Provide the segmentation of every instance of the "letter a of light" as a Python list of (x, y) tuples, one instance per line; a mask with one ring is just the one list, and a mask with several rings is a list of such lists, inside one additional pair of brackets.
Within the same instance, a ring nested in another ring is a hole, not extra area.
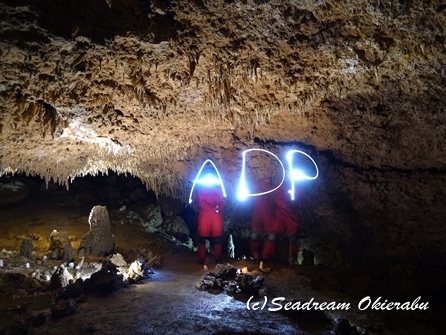
[[(242, 156), (242, 168), (237, 194), (238, 199), (242, 201), (247, 199), (250, 196), (258, 196), (273, 192), (281, 186), (284, 181), (285, 177), (285, 169), (283, 164), (281, 160), (276, 155), (269, 151), (264, 149), (254, 148), (255, 149), (250, 149), (243, 151)], [(251, 151), (261, 151), (271, 155), (280, 163), (282, 170), (282, 179), (278, 186), (271, 190), (263, 192), (250, 194), (246, 179), (246, 171), (245, 167), (246, 161), (246, 153)]]
[[(294, 200), (295, 196), (295, 182), (297, 181), (308, 180), (313, 180), (317, 178), (319, 173), (317, 165), (313, 159), (307, 154), (302, 151), (298, 150), (291, 150), (287, 152), (286, 157), (287, 160), (289, 165), (289, 172), (290, 176), (291, 188), (288, 192), (289, 192), (291, 196), (291, 200)], [(316, 174), (313, 176), (309, 176), (305, 174), (306, 173), (299, 169), (293, 169), (293, 153), (301, 154), (309, 158), (314, 165), (316, 170)]]
[[(220, 185), (223, 196), (226, 197), (226, 192), (225, 190), (223, 181), (219, 172), (215, 164), (209, 159), (207, 159), (202, 165), (198, 172), (196, 177), (193, 182), (193, 185), (191, 189), (189, 199), (189, 203), (192, 203), (192, 195), (196, 184), (207, 185), (209, 186), (214, 185)], [(208, 163), (212, 165), (216, 173), (217, 177), (207, 174), (203, 176), (201, 176), (202, 171), (206, 165)]]

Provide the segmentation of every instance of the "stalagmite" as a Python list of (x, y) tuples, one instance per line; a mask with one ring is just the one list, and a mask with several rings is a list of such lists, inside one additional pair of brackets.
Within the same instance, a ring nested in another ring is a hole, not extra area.
[(113, 252), (115, 245), (114, 238), (111, 232), (110, 220), (106, 206), (94, 206), (91, 211), (88, 219), (90, 230), (87, 234), (83, 236), (79, 249), (79, 255), (82, 256), (86, 255), (101, 256), (107, 255)]

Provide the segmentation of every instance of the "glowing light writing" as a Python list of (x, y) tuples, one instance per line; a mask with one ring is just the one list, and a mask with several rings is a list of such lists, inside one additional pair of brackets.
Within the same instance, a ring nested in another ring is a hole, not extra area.
[[(309, 155), (302, 151), (298, 150), (289, 150), (286, 155), (286, 160), (288, 161), (289, 169), (289, 174), (291, 185), (291, 189), (287, 192), (291, 195), (291, 200), (294, 200), (295, 196), (295, 182), (305, 180), (313, 180), (317, 178), (319, 173), (317, 165), (313, 159)], [(293, 169), (293, 161), (294, 153), (303, 155), (309, 158), (314, 165), (316, 172), (314, 176), (308, 176), (305, 172), (300, 169)]]
[[(205, 186), (211, 186), (220, 185), (222, 192), (223, 196), (226, 197), (226, 193), (223, 181), (219, 172), (215, 164), (209, 159), (207, 159), (202, 165), (198, 172), (196, 177), (194, 181), (193, 180), (193, 185), (191, 189), (189, 199), (189, 203), (192, 203), (192, 195), (196, 184), (202, 185)], [(216, 173), (216, 175), (210, 173), (206, 173), (202, 177), (201, 174), (206, 164), (210, 164), (214, 169)]]
[[(279, 188), (283, 184), (285, 177), (285, 169), (283, 164), (281, 160), (276, 155), (269, 151), (264, 149), (254, 148), (255, 149), (250, 149), (243, 151), (242, 156), (242, 169), (240, 179), (238, 186), (237, 196), (239, 200), (246, 200), (250, 196), (258, 196), (273, 192)], [(264, 152), (272, 156), (280, 163), (282, 170), (282, 179), (278, 186), (270, 190), (264, 192), (254, 193), (250, 194), (250, 193), (246, 178), (246, 154), (252, 151), (257, 151)]]
[[(237, 190), (237, 198), (242, 201), (247, 199), (249, 197), (264, 195), (276, 191), (284, 182), (286, 173), (284, 165), (277, 155), (267, 150), (258, 148), (243, 150), (242, 157), (242, 168)], [(281, 166), (282, 172), (282, 178), (279, 184), (275, 187), (267, 191), (255, 193), (251, 193), (246, 175), (247, 154), (254, 151), (263, 152), (275, 158)], [(291, 197), (291, 200), (295, 200), (295, 183), (306, 180), (313, 180), (317, 178), (319, 174), (318, 166), (311, 156), (300, 150), (290, 150), (286, 153), (285, 157), (288, 163), (288, 171), (287, 171), (291, 186), (291, 190), (287, 190)], [(195, 179), (194, 179), (189, 198), (189, 203), (192, 203), (192, 197), (194, 189), (197, 184), (204, 186), (220, 186), (223, 196), (226, 197), (226, 192), (222, 178), (215, 164), (209, 159), (207, 159), (200, 168)], [(304, 159), (312, 163), (315, 169), (315, 173), (312, 177), (305, 172), (305, 164), (301, 165), (296, 162), (295, 157), (303, 154)], [(207, 171), (203, 173), (204, 167), (208, 164), (210, 164), (216, 173)], [(292, 166), (295, 165), (299, 165), (299, 168)]]

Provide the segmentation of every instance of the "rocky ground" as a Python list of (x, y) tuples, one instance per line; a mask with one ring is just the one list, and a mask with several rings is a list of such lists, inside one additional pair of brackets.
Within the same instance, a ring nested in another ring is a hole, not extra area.
[[(207, 260), (208, 270), (197, 265), (194, 251), (167, 238), (162, 234), (145, 232), (142, 227), (126, 224), (110, 209), (111, 224), (116, 243), (116, 251), (127, 264), (114, 267), (107, 262), (111, 257), (85, 257), (83, 264), (76, 253), (82, 236), (88, 232), (88, 206), (62, 206), (61, 197), (51, 193), (47, 196), (6, 206), (1, 209), (0, 259), (4, 262), (0, 272), (0, 329), (4, 329), (4, 334), (61, 334), (69, 332), (75, 334), (95, 333), (100, 334), (288, 334), (438, 334), (442, 326), (439, 306), (431, 301), (427, 311), (359, 311), (358, 302), (369, 294), (373, 300), (389, 291), (379, 287), (368, 275), (320, 266), (309, 265), (291, 266), (278, 262), (267, 263), (259, 270), (260, 264), (246, 259), (232, 259), (226, 256), (224, 261), (235, 267), (241, 275), (220, 276), (210, 256)], [(74, 284), (58, 289), (51, 278), (63, 262), (49, 252), (49, 238), (53, 230), (64, 231), (70, 238), (74, 252), (73, 265), (66, 264), (66, 271), (79, 280)], [(284, 297), (286, 302), (325, 302), (350, 303), (350, 310), (322, 311), (310, 310), (268, 311), (274, 297)], [(140, 259), (147, 266), (145, 276), (133, 281), (128, 278), (131, 263)], [(29, 237), (33, 243), (33, 252), (27, 257), (23, 256), (23, 241)], [(268, 302), (263, 310), (254, 310), (256, 301), (262, 306), (266, 292)], [(265, 290), (252, 290), (256, 280), (265, 284)], [(100, 272), (101, 267), (107, 276), (94, 279), (90, 275)], [(412, 301), (418, 296), (410, 296), (405, 299)], [(256, 292), (258, 297), (248, 300)]]
[[(203, 276), (208, 272), (195, 264), (195, 255), (189, 251), (176, 250), (165, 257), (161, 268), (153, 270), (151, 276), (137, 284), (123, 286), (113, 293), (106, 295), (87, 293), (70, 300), (72, 305), (55, 307), (54, 301), (61, 291), (50, 291), (49, 285), (32, 279), (33, 269), (20, 268), (21, 263), (15, 263), (15, 269), (1, 270), (2, 288), (14, 286), (14, 291), (3, 290), (1, 307), (2, 327), (9, 327), (9, 334), (24, 334), (23, 330), (33, 328), (33, 334), (62, 334), (69, 331), (76, 334), (94, 333), (103, 334), (272, 334), (440, 334), (439, 329), (422, 322), (432, 317), (431, 311), (416, 312), (406, 311), (360, 312), (357, 307), (360, 298), (339, 290), (338, 274), (327, 268), (303, 266), (292, 267), (280, 264), (272, 264), (269, 273), (256, 270), (258, 264), (245, 260), (229, 260), (231, 264), (240, 269), (247, 267), (250, 273), (263, 275), (268, 288), (268, 304), (264, 310), (253, 310), (254, 301), (258, 301), (262, 305), (264, 301), (262, 296), (249, 301), (250, 310), (246, 307), (250, 294), (197, 289)], [(267, 311), (267, 308), (277, 308), (270, 303), (273, 297), (283, 297), (288, 301), (301, 301), (338, 302), (351, 303), (352, 309), (344, 311)], [(61, 317), (55, 310), (63, 310)], [(28, 325), (34, 323), (34, 328)], [(23, 325), (17, 329), (17, 324)]]

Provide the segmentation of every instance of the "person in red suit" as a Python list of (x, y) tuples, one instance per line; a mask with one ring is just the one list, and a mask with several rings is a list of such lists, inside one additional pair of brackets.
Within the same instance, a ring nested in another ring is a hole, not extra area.
[(220, 263), (222, 259), (222, 246), (223, 224), (223, 217), (222, 212), (226, 203), (221, 190), (220, 185), (200, 185), (197, 190), (199, 211), (198, 220), (198, 254), (197, 259), (199, 264), (204, 264), (206, 256), (206, 239), (208, 239), (213, 249), (214, 257), (216, 263)]
[(289, 260), (290, 264), (297, 264), (298, 244), (298, 239), (297, 235), (300, 225), (298, 216), (294, 213), (293, 214), (292, 206), (305, 207), (307, 204), (307, 200), (302, 189), (296, 187), (295, 201), (291, 201), (290, 195), (284, 184), (274, 193), (275, 197), (275, 204), (274, 217), (272, 221), (271, 228), (265, 239), (261, 256), (261, 260), (270, 260), (274, 258), (276, 250), (276, 243), (280, 236), (289, 236)]
[[(249, 251), (250, 257), (255, 260), (259, 260), (261, 252), (262, 242), (261, 236), (271, 233), (273, 217), (274, 217), (274, 198), (271, 192), (260, 196), (255, 196), (253, 200), (254, 202), (252, 216), (250, 226)], [(258, 182), (255, 187), (256, 192), (258, 193), (267, 191), (271, 189), (271, 182), (265, 178)]]

